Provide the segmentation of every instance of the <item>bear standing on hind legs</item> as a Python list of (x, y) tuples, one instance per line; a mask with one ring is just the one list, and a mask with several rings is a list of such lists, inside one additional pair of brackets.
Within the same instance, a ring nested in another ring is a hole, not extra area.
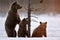
[(14, 2), (11, 6), (10, 10), (9, 10), (7, 18), (5, 22), (5, 29), (8, 37), (16, 37), (16, 33), (15, 28), (16, 24), (19, 24), (20, 20), (19, 16), (17, 12), (17, 10), (23, 8), (18, 4), (16, 3), (18, 2)]
[(41, 36), (47, 37), (46, 32), (47, 22), (42, 23), (44, 22), (40, 22), (40, 25), (33, 31), (32, 36), (33, 37), (43, 37)]

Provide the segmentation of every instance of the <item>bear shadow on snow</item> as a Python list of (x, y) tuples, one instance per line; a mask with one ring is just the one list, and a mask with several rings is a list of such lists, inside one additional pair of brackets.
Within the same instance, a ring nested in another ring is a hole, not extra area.
[(34, 30), (32, 34), (32, 37), (44, 37), (42, 36), (47, 37), (46, 30), (47, 26), (47, 22), (40, 22), (39, 26), (35, 29)]
[(28, 18), (24, 18), (19, 24), (18, 35), (18, 37), (26, 37), (28, 34), (27, 26), (28, 22)]
[(16, 31), (15, 30), (16, 24), (19, 24), (20, 23), (20, 19), (18, 14), (17, 11), (17, 10), (22, 8), (23, 7), (18, 4), (16, 3), (18, 2), (14, 2), (11, 6), (10, 11), (9, 9), (8, 15), (5, 22), (5, 29), (8, 37), (16, 37)]

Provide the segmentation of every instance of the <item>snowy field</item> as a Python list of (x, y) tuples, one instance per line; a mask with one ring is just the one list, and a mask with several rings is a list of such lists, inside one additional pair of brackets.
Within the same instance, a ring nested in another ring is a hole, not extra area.
[[(54, 15), (50, 15), (44, 14), (46, 15), (41, 14), (43, 15), (37, 15), (33, 14), (32, 15), (37, 17), (35, 18), (36, 17), (31, 17), (31, 21), (32, 19), (31, 24), (31, 35), (33, 31), (37, 26), (38, 26), (40, 21), (43, 22), (47, 22), (47, 37), (46, 38), (42, 37), (44, 38), (17, 38), (19, 37), (13, 38), (8, 38), (5, 31), (5, 27), (4, 24), (6, 17), (0, 17), (0, 40), (60, 40), (60, 15), (56, 15), (52, 16)], [(28, 17), (26, 15), (28, 14), (23, 14), (19, 16), (21, 17), (19, 18), (23, 19), (24, 17)], [(16, 29), (17, 32), (19, 27), (18, 25), (17, 25), (15, 29)]]

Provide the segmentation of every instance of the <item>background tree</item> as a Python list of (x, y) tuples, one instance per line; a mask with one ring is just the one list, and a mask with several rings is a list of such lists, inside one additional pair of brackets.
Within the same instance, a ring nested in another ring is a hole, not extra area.
[[(28, 28), (28, 37), (30, 37), (30, 33), (31, 21), (31, 17), (30, 19), (31, 15), (31, 11), (32, 11), (30, 7), (31, 6), (30, 2), (31, 4), (31, 0), (28, 0), (28, 21), (29, 19)], [(42, 1), (44, 0), (40, 0), (40, 3), (44, 2)]]

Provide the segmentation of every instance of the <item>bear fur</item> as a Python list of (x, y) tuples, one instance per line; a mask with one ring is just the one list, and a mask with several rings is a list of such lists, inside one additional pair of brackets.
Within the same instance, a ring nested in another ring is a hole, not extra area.
[(23, 37), (27, 36), (28, 32), (27, 30), (28, 18), (24, 18), (19, 24), (18, 36), (19, 37)]
[(42, 36), (47, 37), (46, 32), (47, 22), (40, 22), (40, 25), (33, 31), (32, 36), (33, 37), (44, 37)]
[(19, 24), (20, 23), (20, 19), (18, 14), (17, 11), (17, 10), (23, 8), (18, 4), (16, 3), (18, 2), (14, 2), (11, 6), (10, 10), (9, 10), (7, 18), (5, 22), (5, 29), (8, 37), (16, 37), (16, 31), (15, 30), (16, 24)]

